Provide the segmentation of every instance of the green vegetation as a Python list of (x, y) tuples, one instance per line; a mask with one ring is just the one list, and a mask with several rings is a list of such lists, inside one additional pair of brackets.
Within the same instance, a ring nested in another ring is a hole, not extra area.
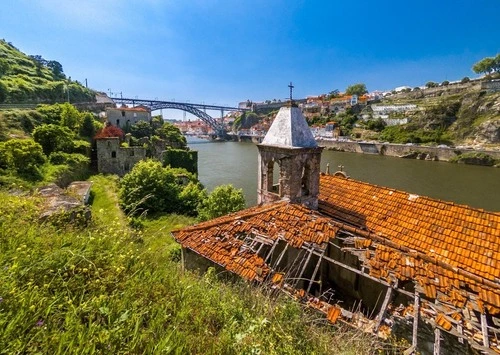
[(356, 95), (361, 96), (367, 93), (368, 91), (365, 84), (361, 83), (356, 83), (358, 84), (354, 84), (347, 87), (345, 93), (347, 95)]
[(139, 215), (144, 212), (151, 213), (161, 212), (170, 213), (178, 213), (195, 214), (197, 210), (192, 208), (200, 203), (204, 196), (203, 188), (194, 175), (184, 169), (178, 168), (163, 167), (160, 161), (146, 160), (138, 163), (134, 166), (130, 173), (126, 174), (120, 182), (120, 197), (121, 205), (125, 212), (132, 215)]
[(498, 54), (494, 57), (487, 57), (474, 64), (472, 68), (473, 71), (478, 74), (482, 73), (491, 74), (494, 72), (499, 72), (500, 70), (500, 54)]
[(200, 220), (208, 220), (244, 209), (246, 205), (242, 189), (237, 189), (230, 185), (220, 185), (213, 190), (208, 197), (201, 202), (198, 209)]
[(97, 175), (93, 180), (94, 222), (85, 229), (69, 225), (62, 229), (52, 224), (40, 222), (38, 218), (40, 202), (38, 198), (12, 196), (0, 191), (0, 266), (3, 271), (0, 276), (0, 347), (4, 353), (48, 353), (52, 354), (73, 353), (146, 353), (235, 354), (243, 353), (296, 354), (369, 354), (380, 347), (370, 335), (320, 324), (317, 315), (302, 309), (298, 304), (282, 296), (270, 296), (267, 291), (242, 282), (232, 283), (219, 281), (211, 271), (202, 277), (182, 270), (175, 261), (178, 257), (178, 247), (168, 233), (173, 229), (194, 221), (183, 217), (172, 215), (144, 221), (142, 230), (132, 230), (124, 224), (125, 218), (118, 208), (113, 179)]
[(181, 149), (167, 148), (163, 155), (164, 159), (163, 164), (165, 166), (169, 166), (179, 168), (184, 168), (189, 172), (197, 175), (198, 171), (198, 151), (185, 150)]
[(38, 55), (28, 56), (21, 52), (10, 43), (0, 39), (0, 103), (23, 103), (32, 102), (37, 103), (44, 102), (51, 103), (68, 101), (73, 102), (89, 102), (94, 101), (95, 93), (70, 78), (66, 78), (61, 64), (52, 60), (46, 60)]
[(450, 160), (450, 162), (455, 163), (464, 164), (479, 165), (488, 166), (492, 166), (498, 163), (494, 158), (487, 154), (483, 153), (475, 152), (477, 153), (468, 153), (460, 154)]

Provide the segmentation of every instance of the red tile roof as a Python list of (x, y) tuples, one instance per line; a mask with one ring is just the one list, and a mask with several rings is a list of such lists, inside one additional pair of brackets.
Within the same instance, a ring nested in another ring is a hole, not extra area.
[[(251, 208), (174, 232), (174, 236), (181, 244), (249, 280), (261, 280), (272, 271), (261, 257), (244, 242), (244, 237), (250, 235), (262, 236), (270, 245), (279, 238), (298, 249), (305, 243), (322, 244), (336, 237), (338, 231), (347, 232), (355, 236), (354, 243), (356, 249), (366, 250), (362, 257), (372, 276), (390, 282), (394, 277), (402, 281), (413, 279), (427, 298), (440, 300), (461, 308), (467, 305), (480, 310), (484, 307), (492, 314), (500, 314), (500, 214), (411, 194), (336, 176), (321, 175), (320, 182), (319, 211), (312, 211), (300, 205), (281, 202)], [(475, 295), (469, 298), (471, 290)]]
[(424, 197), (337, 176), (321, 175), (320, 182), (319, 211), (331, 217), (368, 232), (374, 237), (379, 237), (386, 242), (386, 246), (379, 244), (376, 249), (375, 255), (371, 257), (372, 273), (381, 278), (384, 272), (394, 271), (400, 279), (415, 278), (424, 287), (427, 297), (434, 298), (436, 294), (435, 285), (441, 291), (447, 294), (459, 289), (458, 284), (465, 280), (472, 285), (477, 285), (482, 292), (480, 298), (491, 306), (490, 312), (500, 313), (500, 213), (491, 212)]

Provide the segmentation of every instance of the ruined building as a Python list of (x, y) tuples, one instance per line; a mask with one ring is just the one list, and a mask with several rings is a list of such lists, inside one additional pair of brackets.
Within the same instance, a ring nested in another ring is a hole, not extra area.
[(411, 346), (406, 353), (417, 351), (423, 354), (470, 353), (473, 348), (483, 353), (500, 353), (500, 214), (424, 197), (347, 178), (342, 173), (324, 174), (319, 172), (321, 150), (316, 144), (299, 109), (295, 107), (286, 107), (281, 110), (259, 149), (259, 205), (245, 210), (173, 232), (174, 237), (182, 246), (186, 266), (203, 270), (212, 265), (254, 282), (270, 284), (320, 312), (331, 322), (344, 322), (383, 337), (406, 334)]
[(120, 147), (120, 139), (117, 137), (107, 137), (105, 138), (96, 138), (98, 171), (102, 173), (116, 174), (122, 176), (129, 172), (135, 164), (144, 159), (146, 159), (146, 149), (142, 147)]

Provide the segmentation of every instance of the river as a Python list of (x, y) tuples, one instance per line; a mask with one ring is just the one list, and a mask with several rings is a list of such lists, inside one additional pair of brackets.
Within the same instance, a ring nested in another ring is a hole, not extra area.
[[(439, 162), (404, 159), (384, 156), (328, 151), (322, 152), (321, 171), (325, 171), (328, 162), (331, 172), (338, 170), (337, 166), (343, 165), (346, 173), (351, 177), (358, 180), (406, 191), (411, 193), (454, 202), (491, 211), (500, 211), (500, 169), (496, 168)], [(258, 151), (256, 145), (252, 143), (234, 142), (212, 142), (190, 137), (187, 142), (190, 148), (198, 151), (198, 159), (199, 179), (210, 192), (216, 185), (231, 184), (238, 188), (242, 188), (248, 205), (255, 205), (257, 200), (256, 192), (257, 188), (257, 157)]]

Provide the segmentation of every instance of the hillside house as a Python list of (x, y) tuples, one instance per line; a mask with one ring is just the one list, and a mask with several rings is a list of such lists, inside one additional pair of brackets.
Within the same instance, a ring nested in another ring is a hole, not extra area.
[(151, 122), (151, 113), (150, 109), (144, 106), (128, 107), (123, 106), (118, 108), (107, 108), (106, 113), (107, 121), (111, 124), (120, 128), (125, 129), (130, 126), (135, 124), (140, 121)]

